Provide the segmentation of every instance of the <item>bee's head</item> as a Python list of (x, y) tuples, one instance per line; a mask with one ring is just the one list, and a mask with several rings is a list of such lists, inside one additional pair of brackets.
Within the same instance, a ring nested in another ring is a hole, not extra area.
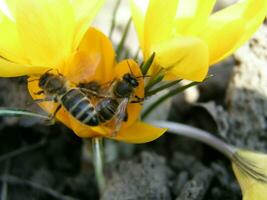
[(63, 76), (57, 75), (47, 72), (40, 77), (38, 86), (45, 91), (47, 92), (45, 93), (53, 94), (58, 93), (56, 94), (61, 94), (65, 92), (66, 92), (66, 82)]
[(43, 89), (48, 81), (49, 81), (50, 77), (54, 75), (52, 74), (51, 74), (47, 72), (48, 73), (45, 73), (40, 77), (38, 85), (39, 85), (39, 87)]
[(129, 84), (134, 88), (138, 87), (139, 85), (137, 78), (132, 74), (128, 73), (123, 76), (123, 80), (127, 82)]

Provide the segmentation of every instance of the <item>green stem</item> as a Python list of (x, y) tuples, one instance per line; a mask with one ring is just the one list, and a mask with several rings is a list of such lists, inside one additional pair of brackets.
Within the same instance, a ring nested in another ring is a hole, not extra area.
[(116, 23), (116, 16), (119, 6), (121, 2), (121, 0), (117, 0), (117, 1), (114, 8), (112, 15), (112, 20), (109, 34), (109, 38), (111, 38), (113, 34)]
[(105, 188), (105, 184), (106, 184), (105, 178), (103, 170), (104, 165), (103, 160), (103, 143), (102, 138), (94, 137), (96, 138), (92, 138), (92, 145), (94, 166), (95, 174), (98, 186), (98, 187), (100, 194), (103, 194)]
[(149, 81), (146, 85), (145, 88), (145, 93), (146, 93), (154, 86), (161, 81), (162, 81), (165, 75), (166, 72), (162, 67)]
[(121, 55), (124, 48), (124, 46), (129, 30), (131, 23), (131, 18), (129, 18), (129, 19), (124, 30), (121, 40), (116, 50), (116, 52), (118, 60), (120, 60), (122, 57), (122, 55)]
[(148, 59), (147, 61), (143, 63), (140, 67), (143, 75), (147, 75), (147, 73), (151, 66), (153, 62), (155, 57), (155, 53), (153, 53)]
[(178, 79), (180, 80), (172, 81), (161, 86), (153, 90), (147, 92), (146, 96), (151, 96), (161, 91), (169, 88), (181, 82), (182, 80), (183, 79)]
[(44, 119), (49, 119), (49, 117), (47, 116), (35, 113), (20, 109), (14, 108), (6, 108), (2, 107), (1, 109), (0, 107), (0, 116), (18, 117), (25, 116), (30, 117), (34, 117)]
[(228, 144), (227, 144), (220, 139), (216, 137), (212, 134), (203, 130), (190, 126), (183, 124), (173, 122), (163, 121), (152, 121), (151, 123), (157, 126), (161, 127), (168, 128), (168, 131), (174, 134), (182, 136), (191, 138), (206, 144), (217, 150), (231, 160), (233, 160), (234, 156), (238, 149), (235, 147)]
[(191, 87), (198, 84), (200, 82), (193, 82), (191, 83), (181, 87), (179, 87), (169, 91), (168, 93), (162, 96), (148, 107), (142, 115), (142, 117), (140, 118), (145, 119), (155, 108), (166, 100), (183, 91), (190, 87)]

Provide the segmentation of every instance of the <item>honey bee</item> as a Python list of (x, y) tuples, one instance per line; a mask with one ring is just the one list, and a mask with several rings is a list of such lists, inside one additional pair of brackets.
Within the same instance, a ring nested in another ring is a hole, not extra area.
[(134, 97), (135, 91), (135, 90), (139, 85), (139, 81), (137, 80), (141, 77), (137, 77), (132, 73), (127, 73), (123, 75), (122, 79), (114, 81), (114, 82), (111, 87), (111, 92), (110, 96), (107, 97), (102, 99), (97, 103), (95, 108), (100, 120), (102, 123), (107, 122), (113, 119), (115, 120), (115, 125), (114, 129), (111, 134), (112, 135), (114, 136), (120, 129), (123, 121), (127, 121), (128, 115), (127, 111), (127, 107), (129, 103), (140, 103), (145, 99), (135, 96)]
[(70, 86), (70, 82), (65, 79), (63, 75), (59, 74), (57, 75), (47, 72), (40, 77), (38, 85), (42, 90), (35, 94), (44, 94), (49, 97), (40, 101), (53, 101), (59, 103), (58, 107), (54, 111), (52, 118), (54, 118), (62, 106), (76, 119), (82, 123), (91, 126), (96, 126), (100, 124), (100, 120), (94, 106), (92, 102), (88, 96), (88, 91), (90, 91), (92, 96), (97, 93), (92, 86), (91, 90), (87, 88), (87, 94), (83, 93), (80, 88)]
[[(139, 85), (138, 78), (132, 73), (125, 73), (121, 79), (113, 80), (106, 92), (95, 80), (88, 83), (81, 83), (76, 87), (71, 86), (70, 82), (61, 74), (56, 75), (48, 71), (41, 76), (38, 84), (41, 90), (35, 94), (44, 94), (48, 97), (38, 102), (47, 101), (53, 101), (59, 104), (55, 110), (51, 118), (54, 118), (59, 110), (63, 107), (77, 120), (86, 125), (91, 126), (95, 126), (102, 125), (114, 119), (114, 129), (110, 135), (115, 135), (120, 129), (123, 121), (127, 121), (128, 116), (127, 111), (127, 107), (129, 103), (138, 103), (143, 101), (142, 98), (134, 97), (134, 91)], [(96, 99), (96, 103), (93, 103), (92, 98)], [(138, 100), (132, 101), (133, 97)]]

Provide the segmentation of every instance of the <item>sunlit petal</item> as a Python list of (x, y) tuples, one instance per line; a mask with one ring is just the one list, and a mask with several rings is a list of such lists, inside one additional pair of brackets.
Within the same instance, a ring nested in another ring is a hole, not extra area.
[(212, 11), (213, 7), (216, 2), (216, 0), (180, 0), (178, 8), (175, 22), (175, 26), (176, 30), (175, 29), (176, 34), (189, 35), (196, 35), (201, 29), (201, 28), (206, 22), (209, 16)]
[(221, 60), (232, 53), (247, 40), (257, 29), (265, 18), (267, 11), (267, 0), (247, 0), (235, 4), (218, 12), (213, 14), (209, 19), (207, 25), (202, 29), (203, 33), (201, 35), (208, 44), (210, 48), (210, 63), (212, 64), (217, 62)]
[(132, 17), (135, 27), (137, 31), (137, 33), (139, 40), (140, 45), (143, 51), (144, 49), (144, 30), (145, 16), (149, 2), (149, 0), (131, 0), (131, 7)]
[(194, 81), (202, 81), (206, 77), (208, 70), (209, 66), (208, 61), (209, 57), (208, 56), (208, 48), (206, 44), (198, 38), (194, 37), (178, 37), (176, 38), (153, 46), (153, 50), (156, 54), (155, 62), (161, 66), (166, 69), (171, 69), (171, 73), (176, 76), (176, 77)]
[(72, 57), (70, 62), (63, 66), (61, 71), (67, 76), (69, 80), (75, 83), (84, 82), (88, 82), (92, 80), (97, 81), (101, 83), (106, 83), (110, 81), (114, 78), (115, 54), (112, 45), (111, 41), (101, 32), (93, 28), (90, 28), (85, 35), (78, 48), (77, 52)]
[(74, 49), (78, 46), (84, 35), (88, 29), (91, 24), (92, 21), (95, 16), (104, 3), (106, 1), (104, 0), (71, 0), (72, 5), (74, 6), (76, 23), (75, 31), (75, 35), (73, 47)]
[(25, 56), (22, 50), (22, 49), (18, 36), (16, 28), (16, 24), (12, 21), (4, 14), (0, 12), (0, 39), (0, 55), (14, 62), (20, 62), (25, 63), (26, 61)]
[(34, 65), (41, 65), (54, 66), (58, 64), (61, 60), (69, 55), (71, 51), (73, 38), (74, 28), (74, 21), (73, 10), (68, 0), (59, 0), (55, 1), (51, 0), (19, 0), (16, 4), (16, 19), (17, 27), (19, 34), (19, 38), (21, 41), (23, 48), (30, 63)]
[(43, 73), (43, 72), (48, 70), (50, 68), (46, 67), (43, 67), (27, 65), (24, 65), (11, 62), (5, 59), (0, 57), (0, 76), (3, 77), (14, 77), (27, 75), (31, 75)]
[(111, 138), (114, 139), (122, 141), (129, 143), (144, 143), (152, 141), (158, 138), (162, 135), (167, 131), (167, 129), (159, 128), (153, 126), (146, 123), (140, 122), (136, 122), (131, 126), (126, 129), (122, 130), (116, 137), (117, 138)]
[[(149, 50), (152, 44), (156, 44), (160, 42), (162, 42), (168, 39), (170, 39), (172, 32), (175, 17), (178, 4), (178, 0), (169, 0), (166, 4), (166, 1), (158, 0), (151, 0), (148, 7), (144, 26), (145, 24), (144, 35), (145, 49)], [(150, 52), (145, 52), (145, 57), (148, 58)]]

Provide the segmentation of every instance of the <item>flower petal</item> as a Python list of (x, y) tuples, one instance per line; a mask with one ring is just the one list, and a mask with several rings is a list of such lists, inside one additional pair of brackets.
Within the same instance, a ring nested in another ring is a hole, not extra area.
[(176, 34), (189, 35), (196, 35), (201, 29), (201, 28), (206, 22), (216, 2), (216, 0), (180, 0), (177, 12), (175, 24), (176, 30)]
[(27, 57), (29, 61), (32, 65), (49, 66), (54, 68), (55, 66), (69, 55), (71, 51), (74, 31), (74, 21), (73, 10), (68, 0), (56, 0), (58, 1), (50, 0), (20, 0), (16, 2), (16, 19), (17, 27), (22, 45), (25, 51)]
[(144, 143), (152, 141), (158, 138), (168, 130), (163, 128), (158, 128), (153, 126), (146, 123), (140, 122), (136, 122), (131, 126), (126, 129), (122, 130), (115, 138), (110, 138), (116, 140), (123, 141), (129, 143)]
[(142, 50), (144, 51), (144, 29), (145, 17), (149, 2), (149, 0), (131, 0), (131, 9), (132, 17), (137, 33), (139, 39), (139, 43)]
[(194, 37), (177, 37), (177, 38), (170, 40), (166, 42), (157, 44), (153, 46), (152, 50), (156, 53), (155, 63), (166, 69), (171, 69), (171, 73), (177, 77), (180, 78), (195, 81), (202, 81), (206, 77), (208, 70), (209, 66), (208, 61), (208, 48), (206, 44), (198, 38)]
[[(148, 7), (146, 16), (145, 21), (145, 28), (144, 32), (145, 50), (149, 50), (152, 44), (156, 44), (160, 42), (162, 42), (170, 38), (171, 36), (172, 31), (177, 8), (178, 4), (178, 0), (169, 0), (167, 4), (166, 1), (158, 0), (151, 0)], [(145, 53), (145, 57), (148, 58), (151, 54), (151, 52), (143, 52)]]
[(93, 28), (90, 28), (85, 35), (79, 46), (77, 51), (74, 55), (70, 62), (63, 66), (62, 71), (64, 75), (66, 75), (69, 80), (75, 83), (84, 82), (88, 82), (93, 79), (101, 83), (105, 83), (110, 81), (114, 78), (115, 54), (112, 45), (111, 41), (101, 32)]
[(0, 55), (5, 58), (12, 61), (17, 63), (19, 62), (26, 63), (25, 55), (24, 54), (21, 47), (18, 36), (15, 23), (9, 19), (6, 15), (0, 12), (0, 39)]
[(210, 63), (213, 64), (221, 60), (229, 55), (239, 47), (246, 41), (247, 41), (260, 25), (264, 19), (266, 15), (267, 11), (267, 0), (247, 0), (235, 4), (229, 7), (215, 13), (210, 17), (206, 26), (203, 30), (203, 34), (201, 35), (208, 44), (210, 49)]
[(241, 187), (243, 196), (243, 200), (266, 200), (267, 194), (267, 185), (265, 184), (252, 179), (248, 178), (249, 177), (240, 171), (240, 170), (233, 162), (232, 166), (238, 181)]
[(19, 76), (30, 75), (39, 74), (44, 72), (48, 70), (50, 68), (44, 67), (32, 66), (28, 65), (24, 65), (11, 62), (7, 60), (2, 57), (0, 57), (0, 77), (14, 77)]
[(88, 29), (93, 19), (99, 10), (102, 6), (104, 4), (105, 0), (71, 0), (72, 5), (73, 4), (75, 11), (76, 24), (75, 33), (74, 44), (73, 48), (79, 47), (78, 46), (84, 35)]
[[(232, 163), (232, 166), (236, 176), (241, 188), (243, 195), (243, 200), (265, 200), (267, 196), (267, 184), (266, 180), (267, 174), (267, 155), (262, 153), (247, 151), (243, 150), (239, 150), (237, 154), (238, 154), (239, 160), (236, 161)], [(242, 163), (240, 161), (241, 159)], [(246, 170), (248, 171), (243, 171)]]

